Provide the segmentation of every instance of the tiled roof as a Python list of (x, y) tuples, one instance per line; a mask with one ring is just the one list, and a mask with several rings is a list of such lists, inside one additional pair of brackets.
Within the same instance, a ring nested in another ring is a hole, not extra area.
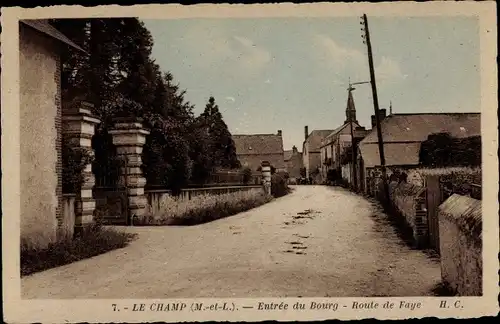
[(232, 135), (236, 147), (236, 151), (238, 155), (249, 154), (255, 155), (270, 154), (284, 154), (282, 136), (274, 134), (256, 134), (254, 135)]
[(45, 19), (32, 19), (28, 20), (21, 20), (22, 23), (38, 31), (47, 35), (79, 50), (85, 52), (81, 47), (77, 45), (66, 36), (54, 27)]
[(313, 130), (309, 135), (306, 140), (309, 144), (308, 148), (309, 152), (319, 151), (320, 149), (322, 140), (331, 133), (332, 133), (333, 130)]
[[(411, 143), (384, 143), (384, 153), (387, 166), (404, 165), (415, 165), (419, 163), (420, 142), (415, 142)], [(378, 144), (368, 143), (369, 144), (360, 142), (359, 147), (364, 164), (365, 167), (372, 167), (380, 164), (380, 159), (378, 147)]]
[[(342, 131), (343, 129), (349, 125), (350, 125), (349, 123), (345, 123), (334, 130), (328, 135), (325, 137), (324, 144), (327, 144), (331, 142), (335, 136), (336, 135)], [(353, 128), (360, 127), (360, 124), (357, 122), (353, 122)]]
[(289, 158), (291, 158), (293, 154), (293, 150), (287, 150), (285, 151), (284, 152), (284, 160), (287, 161), (291, 159)]
[[(423, 113), (421, 114), (394, 114), (386, 117), (381, 124), (384, 142), (420, 142), (425, 141), (430, 134), (444, 132), (450, 133), (452, 137), (461, 138), (466, 137), (477, 136), (481, 134), (480, 121), (480, 113)], [(373, 129), (363, 140), (361, 143), (377, 143), (378, 141), (376, 129)]]

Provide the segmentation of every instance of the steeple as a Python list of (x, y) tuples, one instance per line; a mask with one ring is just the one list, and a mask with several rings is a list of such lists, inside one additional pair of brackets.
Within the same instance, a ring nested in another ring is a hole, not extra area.
[(354, 101), (352, 94), (352, 90), (354, 90), (354, 88), (350, 87), (348, 93), (348, 97), (346, 111), (346, 118), (345, 123), (348, 123), (352, 121), (356, 123), (357, 123), (356, 115), (356, 111)]

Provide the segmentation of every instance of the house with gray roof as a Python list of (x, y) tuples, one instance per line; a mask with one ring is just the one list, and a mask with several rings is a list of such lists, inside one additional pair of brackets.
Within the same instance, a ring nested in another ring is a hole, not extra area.
[(303, 151), (302, 155), (303, 161), (303, 166), (306, 171), (306, 178), (313, 178), (313, 182), (317, 182), (321, 181), (321, 144), (323, 139), (330, 134), (334, 130), (313, 130), (309, 135), (308, 130), (308, 126), (305, 126), (305, 139), (303, 143)]
[(250, 168), (254, 172), (258, 171), (263, 161), (267, 161), (275, 168), (277, 172), (286, 170), (284, 159), (284, 153), (282, 135), (282, 131), (278, 130), (277, 134), (259, 134), (237, 135), (231, 135), (235, 144), (237, 156), (242, 166)]
[[(386, 166), (391, 167), (415, 167), (419, 165), (419, 155), (421, 143), (428, 139), (428, 135), (439, 133), (448, 133), (455, 138), (463, 138), (477, 136), (481, 136), (480, 113), (397, 113), (388, 116), (382, 120), (381, 125), (384, 147), (384, 151)], [(373, 129), (359, 144), (358, 148), (361, 179), (366, 182), (365, 178), (370, 176), (369, 170), (380, 165), (380, 159), (378, 147), (378, 139), (376, 129)]]
[(342, 155), (347, 148), (351, 146), (352, 138), (359, 139), (363, 138), (367, 132), (365, 128), (360, 125), (356, 117), (356, 111), (352, 92), (349, 92), (347, 102), (345, 114), (346, 114), (346, 118), (343, 124), (338, 127), (326, 136), (322, 141), (320, 149), (321, 153), (321, 175), (323, 180), (326, 180), (328, 171), (334, 169), (341, 175), (341, 165), (340, 160)]

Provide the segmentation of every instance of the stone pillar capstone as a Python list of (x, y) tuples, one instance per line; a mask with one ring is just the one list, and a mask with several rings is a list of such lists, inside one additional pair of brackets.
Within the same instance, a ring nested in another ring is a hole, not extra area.
[(271, 166), (269, 162), (265, 161), (261, 163), (262, 181), (263, 188), (265, 193), (269, 195), (271, 195)]
[(133, 225), (133, 219), (136, 217), (140, 218), (147, 212), (147, 199), (144, 193), (144, 189), (146, 182), (141, 170), (142, 160), (142, 156), (143, 147), (146, 142), (146, 136), (150, 134), (149, 130), (144, 129), (140, 120), (127, 118), (119, 118), (116, 122), (113, 128), (109, 132), (112, 136), (113, 143), (116, 147), (118, 157), (124, 162), (120, 169), (120, 177), (119, 184), (127, 188), (128, 212), (131, 222), (128, 224)]
[[(92, 156), (94, 153), (91, 145), (91, 141), (95, 131), (95, 125), (101, 123), (99, 119), (92, 115), (93, 104), (85, 102), (80, 102), (78, 104), (63, 110), (62, 117), (62, 129), (64, 141), (73, 147), (86, 149)], [(83, 171), (84, 178), (84, 182), (79, 190), (75, 193), (76, 197), (75, 202), (75, 228), (80, 228), (85, 225), (89, 224), (93, 222), (93, 216), (96, 204), (92, 194), (92, 190), (95, 184), (95, 179), (90, 162)]]

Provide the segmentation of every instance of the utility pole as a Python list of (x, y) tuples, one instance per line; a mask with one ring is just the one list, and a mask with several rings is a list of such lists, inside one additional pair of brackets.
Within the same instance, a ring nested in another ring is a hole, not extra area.
[(377, 90), (376, 85), (372, 51), (369, 30), (367, 18), (366, 14), (363, 14), (361, 24), (365, 27), (361, 29), (366, 33), (362, 36), (367, 47), (370, 75), (375, 115), (378, 139), (378, 143), (383, 184), (385, 199), (384, 203), (386, 203), (389, 198), (389, 191), (388, 184), (386, 179), (387, 175), (385, 163), (384, 147), (382, 134), (380, 122), (379, 109)]

